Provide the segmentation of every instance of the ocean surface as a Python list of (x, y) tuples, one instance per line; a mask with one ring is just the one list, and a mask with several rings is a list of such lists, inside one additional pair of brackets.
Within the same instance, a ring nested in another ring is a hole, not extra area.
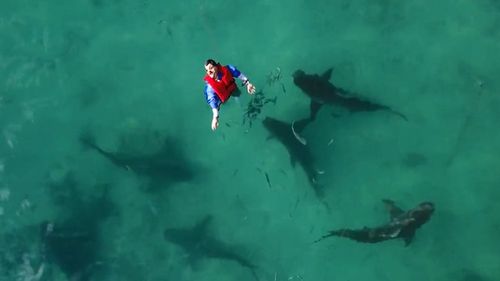
[[(439, 1), (353, 0), (228, 1), (90, 0), (58, 1), (1, 0), (0, 9), (0, 281), (199, 281), (203, 280), (226, 281), (360, 281), (493, 281), (500, 280), (500, 204), (500, 5), (497, 0)], [(266, 117), (278, 119), (291, 128), (283, 131), (290, 141), (293, 122), (309, 116), (310, 98), (294, 83), (292, 75), (299, 69), (318, 78), (331, 68), (330, 83), (351, 93), (354, 97), (384, 105), (407, 116), (407, 121), (388, 111), (352, 112), (337, 105), (323, 105), (317, 116), (299, 135), (308, 143), (298, 148), (298, 157), (262, 125)], [(390, 199), (406, 211), (427, 200), (435, 204), (435, 212), (406, 248), (402, 238), (369, 245), (336, 236), (312, 243), (332, 229), (374, 227), (390, 222), (381, 199)], [(211, 111), (203, 95), (204, 62), (209, 58), (235, 66), (247, 76), (267, 101), (251, 119), (247, 114), (252, 97), (244, 93), (222, 105), (219, 129), (211, 131)], [(315, 183), (297, 159), (307, 153)], [(324, 195), (318, 197), (312, 186), (320, 185)]]

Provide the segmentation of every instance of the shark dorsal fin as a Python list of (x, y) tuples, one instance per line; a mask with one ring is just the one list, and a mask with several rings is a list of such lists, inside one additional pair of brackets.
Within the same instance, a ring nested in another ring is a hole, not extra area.
[(211, 215), (207, 215), (195, 225), (194, 229), (194, 233), (198, 234), (205, 233), (206, 233), (211, 222), (213, 218)]
[(330, 68), (324, 72), (321, 76), (321, 78), (327, 81), (329, 81), (330, 80), (333, 69), (334, 68)]

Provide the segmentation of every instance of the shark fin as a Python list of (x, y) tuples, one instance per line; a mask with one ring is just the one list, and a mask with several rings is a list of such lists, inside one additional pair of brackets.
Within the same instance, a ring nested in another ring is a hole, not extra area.
[(187, 262), (191, 268), (195, 270), (199, 270), (201, 266), (202, 256), (198, 253), (193, 253), (191, 254), (190, 254), (186, 257), (187, 261)]
[(329, 233), (325, 235), (324, 235), (318, 239), (314, 241), (313, 242), (313, 243), (317, 243), (327, 238), (334, 236), (339, 236), (338, 231), (329, 231)]
[(198, 222), (194, 228), (194, 233), (200, 234), (202, 233), (206, 233), (208, 229), (209, 225), (213, 219), (214, 218), (210, 215), (206, 215), (202, 220)]
[(95, 138), (90, 132), (86, 131), (85, 131), (80, 135), (79, 139), (84, 148), (91, 148), (96, 150), (100, 152), (104, 152), (101, 148), (97, 146)]
[(408, 235), (409, 236), (404, 237), (405, 247), (409, 246), (413, 240), (415, 233), (416, 232), (413, 232)]
[(333, 68), (330, 68), (324, 72), (321, 76), (321, 78), (327, 81), (329, 81), (330, 80)]
[(313, 100), (311, 100), (310, 107), (310, 121), (314, 121), (315, 120), (320, 108), (322, 107), (322, 104), (317, 102)]
[(394, 201), (388, 199), (384, 199), (382, 200), (390, 214), (390, 219), (392, 220), (401, 215), (405, 212), (400, 208), (396, 206)]

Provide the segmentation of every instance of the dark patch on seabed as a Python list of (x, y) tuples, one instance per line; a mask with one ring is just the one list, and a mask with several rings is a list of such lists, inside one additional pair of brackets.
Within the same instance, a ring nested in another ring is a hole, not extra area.
[[(100, 263), (105, 255), (102, 250), (101, 226), (108, 218), (117, 214), (117, 210), (114, 204), (109, 198), (109, 185), (99, 185), (92, 187), (83, 187), (77, 181), (73, 173), (68, 172), (61, 181), (48, 183), (53, 201), (60, 211), (60, 217), (44, 221), (40, 226), (40, 236), (42, 243), (42, 252), (50, 264), (56, 264), (67, 276), (71, 280), (77, 280), (81, 281), (92, 280), (101, 267)], [(98, 190), (96, 195), (88, 195), (82, 192), (84, 188), (88, 190)]]

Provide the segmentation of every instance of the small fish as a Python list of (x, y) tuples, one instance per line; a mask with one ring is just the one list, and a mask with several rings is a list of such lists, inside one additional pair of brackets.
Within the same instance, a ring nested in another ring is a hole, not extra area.
[(286, 91), (285, 87), (283, 83), (280, 83), (282, 88), (283, 93), (286, 93)]
[(268, 74), (267, 79), (267, 83), (269, 86), (273, 85), (273, 84), (281, 79), (281, 69), (278, 67), (276, 67), (272, 72)]
[(273, 188), (272, 187), (268, 173), (266, 171), (265, 175), (267, 183), (269, 188)]
[(235, 169), (232, 175), (233, 177), (237, 175), (239, 171), (239, 169)]

